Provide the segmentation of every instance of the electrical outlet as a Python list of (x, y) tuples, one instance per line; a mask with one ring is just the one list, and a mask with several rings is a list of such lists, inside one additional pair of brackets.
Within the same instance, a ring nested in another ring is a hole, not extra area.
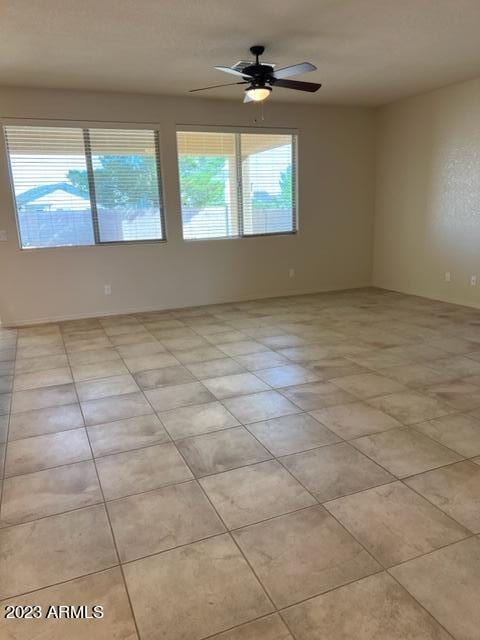
[(445, 271), (445, 281), (447, 282), (451, 282), (451, 274), (448, 270), (446, 273)]
[(477, 277), (476, 275), (472, 275), (470, 278), (470, 285), (472, 286), (476, 286), (477, 284)]
[(5, 242), (7, 241), (7, 231), (5, 230), (0, 230), (0, 241)]
[(294, 278), (295, 276), (295, 270), (294, 268), (290, 268), (289, 271), (289, 278)]
[(107, 295), (111, 295), (112, 291), (111, 286), (110, 284), (106, 284), (105, 286), (104, 284), (104, 294)]

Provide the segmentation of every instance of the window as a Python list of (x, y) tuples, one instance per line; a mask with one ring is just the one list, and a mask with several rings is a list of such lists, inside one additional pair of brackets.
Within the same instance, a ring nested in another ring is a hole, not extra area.
[(75, 246), (135, 241), (161, 240), (165, 238), (161, 201), (159, 170), (158, 135), (156, 131), (139, 129), (111, 129), (40, 126), (6, 126), (5, 131), (12, 178), (21, 248)]
[(296, 233), (296, 136), (291, 134), (177, 131), (177, 140), (183, 235), (185, 239), (223, 238), (273, 234)]

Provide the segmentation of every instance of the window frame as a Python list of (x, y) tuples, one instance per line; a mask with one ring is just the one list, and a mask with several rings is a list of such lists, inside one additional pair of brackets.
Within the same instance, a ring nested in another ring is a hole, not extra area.
[[(179, 197), (182, 240), (186, 242), (236, 241), (250, 238), (288, 236), (294, 236), (299, 234), (298, 176), (298, 145), (299, 133), (297, 129), (277, 127), (234, 127), (210, 125), (199, 125), (177, 124), (175, 131), (175, 145), (177, 165), (178, 193)], [(237, 134), (235, 140), (236, 188), (239, 195), (237, 202), (241, 203), (241, 209), (237, 212), (239, 233), (234, 236), (191, 238), (185, 238), (183, 232), (183, 220), (181, 196), (181, 189), (178, 144), (177, 134), (186, 132), (209, 133), (228, 133)], [(292, 216), (292, 222), (293, 230), (285, 231), (251, 234), (244, 234), (243, 189), (241, 162), (241, 143), (237, 144), (237, 135), (239, 142), (241, 134), (276, 135), (290, 135), (292, 139), (292, 185), (293, 189)]]
[[(55, 250), (75, 250), (109, 246), (127, 246), (141, 244), (153, 244), (166, 243), (168, 239), (164, 200), (164, 184), (162, 170), (163, 162), (161, 149), (162, 149), (160, 128), (158, 123), (139, 123), (123, 122), (47, 119), (34, 119), (0, 118), (0, 125), (1, 141), (7, 169), (16, 231), (19, 250), (29, 252)], [(64, 245), (40, 247), (23, 247), (19, 224), (18, 210), (11, 164), (7, 141), (6, 130), (7, 126), (78, 128), (82, 133), (84, 142), (85, 158), (90, 197), (92, 224), (94, 239), (93, 244), (73, 245)], [(141, 130), (152, 131), (154, 135), (155, 153), (159, 203), (159, 216), (163, 238), (153, 239), (101, 241), (99, 233), (99, 224), (97, 214), (97, 203), (92, 201), (92, 187), (95, 194), (94, 178), (91, 161), (92, 156), (88, 133), (90, 129), (100, 129)]]

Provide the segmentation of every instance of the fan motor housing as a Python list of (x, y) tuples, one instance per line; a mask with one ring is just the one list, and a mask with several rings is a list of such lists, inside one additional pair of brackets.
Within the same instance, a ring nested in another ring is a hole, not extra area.
[(269, 78), (273, 73), (275, 69), (271, 66), (260, 64), (256, 64), (245, 67), (241, 72), (246, 75), (263, 81)]

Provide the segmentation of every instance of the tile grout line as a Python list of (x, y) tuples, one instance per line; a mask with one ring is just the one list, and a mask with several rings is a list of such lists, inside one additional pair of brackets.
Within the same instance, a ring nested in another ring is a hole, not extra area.
[[(181, 451), (176, 445), (174, 441), (172, 441), (178, 453), (183, 460), (185, 464), (192, 474), (192, 479), (200, 489), (206, 500), (217, 516), (224, 527), (226, 534), (236, 547), (254, 576), (270, 604), (276, 612), (279, 612), (268, 591), (253, 568), (250, 562), (243, 552), (238, 543), (213, 503), (202, 485), (196, 477), (188, 462)], [(241, 423), (240, 423), (244, 429), (246, 427)], [(223, 402), (219, 401), (223, 407)], [(162, 426), (166, 429), (165, 425)]]
[[(102, 498), (103, 510), (108, 523), (110, 534), (118, 565), (122, 578), (123, 584), (129, 605), (130, 611), (137, 636), (141, 638), (139, 629), (130, 595), (128, 589), (124, 571), (120, 560), (120, 556), (111, 521), (107, 506), (103, 489), (93, 453), (93, 450), (86, 425), (85, 418), (78, 394), (75, 382), (73, 382), (73, 386), (81, 414), (83, 418), (85, 427), (84, 427), (91, 454), (93, 466), (94, 466), (98, 484)], [(68, 351), (66, 350), (64, 341), (64, 346), (71, 374), (73, 378)]]
[[(201, 483), (196, 478), (194, 474), (193, 476), (202, 493), (219, 519), (222, 524), (225, 528), (225, 533), (220, 535), (228, 535), (229, 538), (234, 544), (252, 572), (267, 598), (270, 604), (276, 612), (276, 607), (269, 593), (256, 573), (232, 534), (232, 530), (229, 528), (211, 500)], [(193, 473), (193, 472), (188, 464), (181, 451), (178, 452), (193, 475)]]
[[(125, 588), (127, 593), (136, 627), (139, 638), (141, 638), (140, 633), (137, 622), (135, 616), (128, 587), (128, 584), (126, 580), (122, 562), (121, 562), (119, 553), (115, 542), (115, 546), (119, 560), (122, 572)], [(200, 488), (203, 494), (204, 493), (203, 488), (196, 478), (187, 462), (179, 449), (176, 445), (172, 438), (171, 440), (172, 444), (177, 452), (192, 475), (191, 481), (195, 481), (196, 485)], [(151, 407), (153, 414), (159, 418), (160, 422), (166, 431), (170, 438), (172, 437), (161, 420), (158, 415), (153, 406), (150, 402), (143, 389), (141, 389), (141, 392), (149, 406)], [(115, 541), (115, 536), (113, 527), (112, 527), (106, 504), (105, 503), (105, 508), (110, 525), (111, 529), (112, 536)], [(216, 514), (219, 518), (221, 523), (225, 526), (223, 520), (219, 515), (216, 510), (211, 503), (209, 498), (204, 494)], [(227, 528), (225, 527), (227, 535), (232, 539), (233, 538)], [(264, 588), (261, 582), (258, 584), (262, 585), (262, 589)], [(100, 479), (99, 477), (99, 482), (101, 487)], [(182, 364), (184, 367), (184, 363), (179, 363)], [(225, 535), (224, 533), (219, 535)], [(102, 493), (103, 495), (103, 488)], [(92, 453), (93, 456), (93, 450)]]
[[(121, 453), (127, 453), (130, 451), (135, 451), (150, 447), (151, 446), (158, 446), (162, 444), (168, 444), (166, 443), (160, 443), (157, 445), (147, 445), (115, 453), (107, 454), (104, 456), (93, 456), (93, 459), (100, 459), (104, 457), (108, 457), (113, 455), (117, 455)], [(53, 467), (49, 467), (35, 471), (31, 472), (27, 472), (26, 474), (18, 474), (14, 476), (8, 476), (11, 477), (18, 477), (24, 475), (29, 475), (29, 473), (37, 473), (43, 471), (48, 471), (48, 470), (65, 466), (69, 466), (71, 464), (75, 464), (88, 461), (90, 459), (87, 459), (83, 461), (79, 461), (72, 463), (68, 463), (64, 465), (57, 465)], [(249, 424), (256, 424), (254, 423), (247, 423), (247, 424), (239, 423), (241, 424), (234, 427), (229, 427), (211, 432), (206, 433), (215, 433), (218, 431), (226, 431), (235, 428), (239, 428), (239, 425), (243, 427), (258, 441), (258, 440), (248, 429)], [(359, 452), (364, 455), (395, 478), (392, 482), (396, 480), (402, 482), (403, 478), (396, 476), (390, 472), (377, 462), (361, 451)], [(335, 444), (341, 444), (339, 443), (333, 443), (329, 445), (320, 445), (317, 447), (313, 447), (309, 449), (298, 452), (297, 453), (303, 453), (314, 450), (322, 448), (325, 446), (332, 446)], [(429, 471), (432, 471), (439, 468), (444, 468), (457, 463), (447, 463), (439, 467), (435, 467), (431, 470), (427, 470), (418, 474), (412, 474), (415, 475), (420, 475)], [(276, 456), (271, 452), (272, 458), (270, 459), (275, 459), (279, 462), (278, 458), (285, 457), (288, 455), (296, 455), (296, 453), (286, 454), (282, 456)], [(224, 471), (227, 471), (254, 465), (258, 462), (254, 462), (246, 465), (242, 465), (239, 467), (235, 467), (232, 469), (228, 469)], [(463, 460), (457, 461), (459, 462), (471, 460), (477, 457), (476, 454), (470, 458), (464, 458)], [(196, 436), (187, 436), (186, 438), (182, 438), (175, 440), (171, 439), (174, 443), (185, 439), (191, 437), (198, 437)], [(215, 474), (220, 472), (214, 472), (216, 473), (206, 474), (199, 477), (208, 477)], [(342, 440), (341, 436), (337, 436), (341, 439), (341, 441), (353, 444), (353, 439), (348, 441)], [(365, 490), (359, 490), (346, 495), (354, 495)], [(128, 495), (140, 495), (149, 491), (144, 492), (139, 492), (132, 494)], [(302, 412), (295, 415), (308, 415), (308, 412)], [(78, 509), (72, 509), (60, 513), (65, 513), (69, 511), (73, 511)], [(120, 422), (124, 419), (119, 419), (114, 422)], [(405, 428), (409, 428), (408, 425), (401, 425)], [(419, 495), (423, 498), (430, 502), (426, 497)], [(436, 504), (430, 503), (435, 507), (439, 508)], [(328, 428), (324, 424), (320, 422), (327, 430)], [(449, 514), (445, 512), (448, 517), (453, 518)], [(86, 428), (88, 435), (88, 427), (84, 427), (82, 428)], [(290, 471), (287, 468), (286, 470), (292, 475)], [(41, 519), (49, 516), (44, 516), (41, 518), (36, 519)], [(191, 406), (201, 406), (199, 405), (188, 405)], [(219, 403), (222, 404), (221, 400), (218, 400)], [(101, 422), (100, 425), (92, 425), (95, 426), (101, 426)], [(123, 497), (117, 498), (122, 500)], [(60, 515), (58, 514), (49, 514), (52, 515)], [(6, 525), (9, 526), (17, 526), (15, 525)], [(198, 435), (206, 435), (205, 433)], [(298, 480), (294, 475), (294, 477), (298, 482)], [(75, 429), (71, 430), (66, 431), (74, 431)], [(171, 483), (174, 484), (181, 484), (179, 483)], [(457, 523), (463, 526), (465, 526), (460, 523)], [(58, 433), (64, 433), (62, 432), (55, 432)], [(427, 435), (426, 438), (430, 439)], [(112, 396), (113, 398), (118, 396)], [(156, 415), (155, 413), (150, 415)], [(77, 430), (80, 430), (82, 427), (81, 427)], [(22, 524), (21, 522), (16, 524)], [(381, 485), (375, 485), (378, 486), (383, 486)], [(49, 435), (48, 433), (44, 435)], [(36, 437), (35, 435), (31, 437)], [(384, 484), (389, 484), (388, 482)], [(398, 427), (401, 428), (403, 427)], [(168, 434), (168, 429), (167, 432)], [(381, 433), (383, 432), (378, 432)], [(376, 434), (371, 434), (374, 435)], [(261, 444), (263, 443), (258, 443)], [(264, 446), (266, 445), (261, 445)], [(411, 476), (406, 476), (409, 477)], [(128, 496), (123, 496), (126, 497)], [(164, 426), (165, 429), (165, 425)]]
[[(401, 583), (399, 581), (388, 569), (386, 573), (401, 587), (414, 601), (426, 614), (429, 618), (435, 621), (439, 626), (452, 640), (456, 640), (456, 637), (451, 633), (448, 630), (423, 604)], [(451, 546), (450, 544), (446, 546)]]
[(2, 472), (0, 480), (0, 523), (1, 521), (1, 515), (3, 511), (5, 491), (5, 484), (7, 464), (7, 456), (9, 441), (9, 437), (13, 399), (13, 388), (15, 373), (16, 356), (18, 343), (18, 332), (17, 330), (15, 338), (14, 357), (15, 355), (13, 374), (11, 388), (12, 386), (7, 422), (7, 427), (5, 435), (5, 447), (3, 453), (3, 459), (1, 462), (3, 463)]
[[(222, 535), (227, 535), (236, 547), (254, 576), (270, 604), (276, 612), (277, 610), (268, 592), (256, 573), (248, 560), (221, 516), (205, 491), (202, 485), (196, 477), (181, 450), (176, 445), (174, 441), (172, 440), (176, 450), (182, 459), (192, 475), (192, 479), (200, 489), (202, 493), (221, 522), (225, 529), (225, 534), (219, 534)], [(149, 400), (144, 393), (147, 402), (150, 404)], [(161, 422), (166, 430), (166, 427), (161, 420)], [(154, 407), (150, 405), (156, 414)], [(127, 590), (128, 592), (128, 586), (126, 586)], [(223, 406), (223, 403), (219, 403)]]
[[(241, 425), (244, 426), (244, 427), (247, 428), (247, 427), (245, 427), (245, 425)], [(155, 415), (156, 415), (156, 412), (155, 412)], [(473, 456), (473, 457), (476, 457), (476, 456)], [(460, 414), (461, 412), (459, 412)], [(399, 479), (401, 481), (401, 479)], [(452, 543), (453, 545), (454, 543)], [(422, 554), (423, 556), (424, 554)], [(187, 465), (187, 466), (189, 466)], [(147, 400), (148, 401), (148, 400)], [(364, 454), (365, 455), (365, 454)], [(378, 464), (378, 463), (377, 463)], [(197, 481), (198, 482), (198, 481)], [(350, 532), (349, 533), (350, 533)], [(350, 534), (351, 535), (351, 534)]]
[[(388, 572), (388, 574), (391, 575), (389, 571), (388, 570), (388, 568), (383, 565), (381, 561), (372, 554), (370, 552), (358, 539), (354, 534), (354, 533), (347, 528), (344, 524), (337, 519), (335, 515), (331, 513), (325, 505), (325, 504), (320, 502), (303, 484), (303, 483), (286, 468), (284, 466), (282, 462), (282, 461), (275, 457), (274, 459), (281, 464), (282, 467), (289, 473), (291, 477), (299, 483), (310, 496), (314, 499), (317, 504), (327, 511), (327, 513), (340, 525), (343, 530), (355, 540), (368, 555), (368, 556), (372, 558), (378, 563), (381, 568), (382, 572)], [(439, 621), (429, 612), (423, 606), (413, 595), (408, 592), (409, 594), (413, 599), (428, 615), (431, 619), (433, 619), (448, 633), (447, 631)], [(444, 545), (444, 547), (439, 547), (442, 548), (447, 547), (458, 542), (474, 537), (474, 534), (471, 535), (456, 541), (448, 544), (449, 545)], [(385, 468), (380, 465), (377, 465), (384, 469), (388, 473), (394, 477), (396, 481), (400, 481), (405, 486), (403, 482), (385, 469)], [(283, 621), (287, 627), (288, 628), (287, 622), (284, 617), (278, 609), (276, 609), (279, 614), (280, 612), (280, 615)], [(413, 560), (419, 557), (424, 557), (422, 556), (427, 554), (421, 554), (415, 558), (410, 558), (407, 562), (411, 560)], [(332, 590), (333, 592), (333, 590), (341, 588), (347, 585), (339, 585), (339, 586)], [(314, 595), (316, 596), (312, 596), (312, 598), (317, 597), (321, 597), (322, 593), (318, 594)], [(362, 491), (366, 491), (370, 489), (366, 489), (355, 493), (361, 493)], [(280, 514), (282, 515), (276, 517), (281, 517), (284, 515), (289, 515), (287, 514)], [(295, 603), (296, 604), (292, 605), (293, 607), (301, 603)], [(431, 551), (433, 552), (438, 550), (439, 549), (435, 549)], [(353, 581), (352, 582), (352, 583), (358, 581), (358, 579)], [(311, 505), (310, 507), (306, 507), (305, 509), (311, 508)], [(401, 588), (404, 588), (403, 585), (400, 585)], [(374, 461), (373, 459), (372, 462), (377, 463), (375, 464), (379, 464)], [(379, 486), (385, 486), (385, 484), (384, 485), (376, 485)], [(395, 581), (399, 584), (397, 580), (395, 578)], [(371, 574), (369, 575), (375, 575), (375, 573)], [(248, 526), (254, 526), (252, 525), (245, 525)], [(457, 523), (462, 526), (461, 523)], [(364, 578), (366, 577), (370, 577), (368, 576), (364, 576)], [(271, 518), (269, 520), (273, 519), (275, 518)], [(457, 521), (453, 519), (456, 523)], [(390, 484), (391, 483), (386, 483), (386, 484)], [(253, 437), (255, 437), (253, 433)], [(252, 524), (256, 524), (258, 523), (254, 523)], [(291, 632), (290, 628), (289, 631)], [(352, 494), (347, 494), (350, 495)]]

